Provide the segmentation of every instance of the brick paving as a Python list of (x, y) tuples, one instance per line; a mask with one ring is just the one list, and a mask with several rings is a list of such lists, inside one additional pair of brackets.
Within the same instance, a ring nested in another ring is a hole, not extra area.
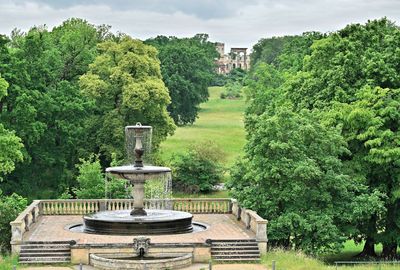
[[(87, 233), (72, 232), (67, 229), (72, 225), (82, 223), (82, 216), (42, 216), (38, 223), (34, 225), (30, 231), (24, 235), (24, 241), (62, 241), (75, 240), (78, 244), (103, 243), (132, 243), (132, 237), (127, 236), (85, 234)], [(208, 230), (186, 234), (164, 235), (149, 235), (152, 243), (203, 243), (208, 239), (247, 239), (255, 237), (254, 233), (246, 229), (243, 224), (235, 220), (235, 216), (228, 214), (198, 214), (193, 217), (194, 222), (199, 222), (209, 226)], [(246, 269), (241, 267), (241, 270)]]

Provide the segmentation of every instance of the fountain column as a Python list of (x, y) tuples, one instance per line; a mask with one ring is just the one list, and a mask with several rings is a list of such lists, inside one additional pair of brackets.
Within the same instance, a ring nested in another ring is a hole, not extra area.
[(147, 215), (146, 211), (144, 209), (144, 189), (145, 179), (144, 174), (139, 174), (135, 176), (135, 180), (130, 182), (133, 184), (133, 192), (132, 190), (134, 201), (134, 209), (129, 213), (133, 216)]

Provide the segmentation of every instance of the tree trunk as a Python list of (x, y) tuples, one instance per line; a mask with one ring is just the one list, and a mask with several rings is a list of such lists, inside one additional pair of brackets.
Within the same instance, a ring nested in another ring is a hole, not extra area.
[(367, 237), (366, 241), (363, 248), (362, 252), (357, 255), (357, 257), (375, 257), (377, 256), (374, 249), (374, 239), (370, 237)]
[(397, 252), (397, 244), (395, 241), (394, 243), (384, 244), (383, 247), (382, 255), (381, 256), (386, 259), (392, 259), (396, 258)]

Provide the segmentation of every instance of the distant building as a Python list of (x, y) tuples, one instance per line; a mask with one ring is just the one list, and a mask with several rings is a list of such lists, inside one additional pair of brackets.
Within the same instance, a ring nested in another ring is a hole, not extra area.
[(243, 69), (244, 70), (248, 70), (250, 67), (250, 58), (248, 54), (247, 56), (247, 48), (231, 48), (231, 49), (230, 53), (226, 54), (225, 53), (225, 44), (223, 43), (218, 42), (214, 44), (216, 44), (216, 48), (220, 56), (218, 60), (217, 61), (218, 70), (216, 71), (220, 74), (225, 74), (229, 73), (232, 69), (239, 68)]

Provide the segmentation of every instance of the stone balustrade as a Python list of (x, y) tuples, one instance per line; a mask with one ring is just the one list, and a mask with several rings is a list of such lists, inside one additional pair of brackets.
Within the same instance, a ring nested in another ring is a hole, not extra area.
[(195, 214), (210, 214), (214, 213), (219, 214), (231, 213), (231, 199), (220, 199), (206, 198), (200, 199), (194, 198), (196, 199), (173, 199), (173, 210), (189, 212)]
[[(44, 215), (79, 215), (92, 213), (100, 211), (111, 210), (111, 211), (118, 210), (128, 210), (133, 209), (133, 200), (129, 199), (79, 199), (75, 200), (40, 200)], [(172, 209), (172, 200), (161, 200), (151, 199), (149, 200), (145, 200), (145, 209)]]
[[(82, 199), (78, 200), (41, 200), (40, 202), (43, 215), (79, 215), (108, 210), (128, 210), (133, 208), (133, 200), (129, 199)], [(144, 200), (145, 209), (165, 209), (190, 212), (194, 214), (207, 213), (214, 213), (216, 214), (231, 213), (231, 199), (226, 199), (194, 198), (192, 199), (165, 199), (161, 200), (153, 199)]]
[(29, 231), (30, 227), (37, 221), (40, 215), (40, 200), (35, 200), (13, 221), (10, 223), (12, 231), (12, 236), (11, 240), (12, 250), (13, 253), (19, 253), (19, 247), (23, 239), (23, 236), (25, 232)]
[(259, 216), (255, 211), (241, 207), (235, 199), (232, 199), (232, 213), (237, 219), (242, 221), (245, 224), (246, 228), (252, 230), (256, 235), (256, 239), (259, 244), (259, 248), (261, 252), (266, 252), (268, 239), (267, 236), (267, 225), (268, 221)]

